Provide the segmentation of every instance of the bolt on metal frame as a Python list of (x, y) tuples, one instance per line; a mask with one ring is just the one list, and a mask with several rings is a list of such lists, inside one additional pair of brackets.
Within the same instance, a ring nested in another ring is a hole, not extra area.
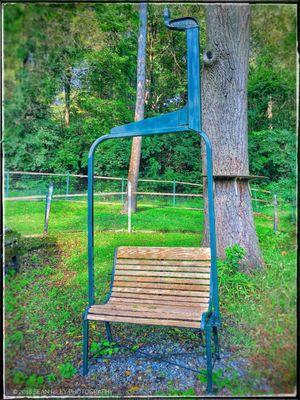
[[(211, 346), (212, 334), (215, 347), (215, 356), (219, 359), (218, 328), (220, 324), (220, 316), (218, 294), (217, 259), (214, 204), (213, 181), (212, 147), (209, 138), (202, 129), (201, 122), (201, 100), (199, 34), (199, 27), (197, 22), (193, 17), (180, 18), (171, 20), (167, 7), (164, 12), (164, 18), (165, 24), (169, 29), (182, 31), (186, 32), (187, 58), (188, 101), (184, 107), (176, 111), (143, 120), (112, 128), (109, 134), (99, 137), (91, 146), (88, 157), (88, 301), (89, 307), (95, 304), (94, 287), (94, 205), (93, 201), (94, 187), (94, 155), (97, 148), (102, 142), (112, 139), (129, 138), (137, 136), (150, 136), (174, 133), (194, 132), (204, 141), (206, 148), (207, 184), (208, 201), (209, 231), (211, 256), (210, 289), (209, 305), (208, 310), (202, 316), (200, 331), (205, 331), (206, 341), (207, 373), (207, 392), (212, 394), (212, 351)], [(88, 373), (88, 340), (89, 322), (87, 318), (88, 307), (83, 315), (83, 375)], [(108, 339), (112, 339), (110, 324), (105, 322)]]

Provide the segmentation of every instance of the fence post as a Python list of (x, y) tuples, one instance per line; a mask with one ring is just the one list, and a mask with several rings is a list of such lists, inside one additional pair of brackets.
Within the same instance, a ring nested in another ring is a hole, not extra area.
[(177, 205), (176, 204), (176, 182), (177, 181), (173, 180), (173, 206)]
[(273, 202), (274, 206), (274, 232), (277, 233), (278, 229), (278, 211), (277, 207), (278, 205), (277, 200), (277, 196), (278, 195), (274, 194), (274, 204)]
[(71, 173), (67, 172), (66, 183), (66, 190), (67, 200), (69, 200), (69, 196), (68, 198), (69, 192), (69, 186), (70, 178), (70, 174)]
[(45, 214), (44, 229), (44, 234), (47, 234), (48, 232), (48, 224), (49, 220), (51, 203), (54, 186), (54, 182), (50, 182), (48, 193), (46, 196)]
[(124, 193), (123, 195), (124, 191), (124, 178), (122, 178), (121, 183), (121, 201), (123, 205), (124, 203)]
[(7, 172), (6, 175), (6, 196), (8, 199), (9, 195), (9, 172)]
[(127, 184), (128, 192), (128, 208), (127, 206), (128, 214), (128, 232), (131, 233), (131, 216), (132, 198), (132, 192), (131, 183), (129, 179)]

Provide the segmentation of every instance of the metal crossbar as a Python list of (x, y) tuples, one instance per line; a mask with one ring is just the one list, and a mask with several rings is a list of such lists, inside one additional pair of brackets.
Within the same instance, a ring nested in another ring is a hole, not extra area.
[[(187, 352), (175, 353), (159, 354), (154, 354), (143, 352), (138, 349), (134, 351), (134, 355), (140, 358), (147, 358), (155, 360), (159, 362), (164, 362), (193, 372), (207, 376), (207, 372), (193, 368), (187, 366), (182, 364), (172, 361), (165, 359), (168, 357), (193, 356), (202, 355), (203, 357), (203, 352)], [(101, 351), (107, 349), (104, 346), (98, 350), (88, 358), (92, 359), (100, 355), (101, 355)], [(123, 344), (117, 343), (113, 346), (116, 347), (123, 348), (129, 351), (132, 351), (132, 348)], [(218, 358), (217, 357), (215, 352), (213, 355), (213, 362), (212, 369), (213, 369)], [(206, 347), (204, 346), (200, 344), (201, 347)]]

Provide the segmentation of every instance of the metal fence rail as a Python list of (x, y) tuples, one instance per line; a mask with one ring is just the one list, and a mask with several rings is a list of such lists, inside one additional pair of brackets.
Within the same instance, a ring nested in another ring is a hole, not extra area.
[[(87, 175), (82, 174), (60, 173), (53, 173), (22, 171), (6, 171), (5, 174), (4, 190), (5, 200), (11, 201), (26, 200), (43, 200), (48, 190), (50, 183), (54, 183), (54, 190), (53, 199), (63, 199), (75, 201), (82, 200), (87, 194)], [(203, 184), (185, 181), (151, 179), (142, 177), (139, 181), (139, 190), (136, 194), (141, 200), (146, 196), (148, 200), (164, 205), (177, 205), (189, 202), (194, 203), (189, 205), (199, 208), (203, 208)], [(128, 179), (123, 177), (99, 176), (95, 175), (95, 193), (99, 201), (112, 201), (123, 204), (128, 190)], [(252, 197), (254, 211), (258, 211), (260, 205), (273, 205), (273, 196), (270, 191), (248, 186)]]
[[(87, 175), (66, 173), (52, 173), (21, 171), (7, 171), (5, 175), (4, 191), (6, 200), (12, 201), (23, 200), (38, 200), (43, 199), (47, 192), (51, 182), (54, 182), (54, 192), (53, 199), (81, 200), (87, 194)], [(202, 184), (198, 183), (182, 181), (141, 178), (139, 181), (139, 190), (136, 194), (141, 197), (146, 195), (149, 200), (151, 196), (162, 204), (169, 205), (171, 197), (171, 203), (174, 207), (180, 198), (183, 202), (184, 199), (202, 197)], [(123, 204), (127, 193), (127, 186), (128, 182), (127, 178), (95, 175), (95, 187), (98, 197), (102, 197), (102, 201), (113, 200)]]
[[(52, 198), (55, 201), (61, 200), (72, 201), (86, 201), (87, 195), (87, 175), (64, 173), (52, 173), (21, 171), (6, 171), (4, 177), (4, 197), (6, 201), (45, 201), (50, 185), (54, 186)], [(139, 203), (148, 206), (178, 206), (182, 208), (199, 210), (204, 211), (203, 185), (199, 183), (171, 180), (164, 180), (141, 178), (139, 181), (139, 190), (133, 194), (137, 194)], [(100, 203), (123, 204), (128, 193), (128, 179), (120, 177), (100, 176), (95, 176), (95, 193), (96, 201)], [(275, 233), (278, 229), (278, 210), (279, 202), (276, 193), (253, 186), (249, 186), (252, 201), (253, 211), (262, 214), (267, 214), (272, 218), (270, 214), (270, 208), (273, 209), (274, 227)], [(295, 223), (296, 207), (294, 203), (291, 206), (291, 215), (292, 223)]]

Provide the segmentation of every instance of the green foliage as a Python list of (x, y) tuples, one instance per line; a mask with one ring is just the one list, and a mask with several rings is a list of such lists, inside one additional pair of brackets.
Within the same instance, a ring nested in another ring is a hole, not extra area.
[[(6, 169), (18, 170), (86, 173), (88, 148), (96, 138), (108, 132), (111, 127), (133, 121), (135, 108), (138, 16), (138, 7), (134, 4), (94, 4), (89, 7), (79, 4), (65, 4), (40, 6), (33, 4), (6, 4), (4, 16), (5, 74), (5, 131), (4, 144)], [(289, 187), (295, 186), (293, 167), (295, 151), (293, 145), (296, 116), (295, 74), (296, 14), (293, 6), (270, 5), (263, 7), (254, 5), (252, 21), (251, 53), (248, 92), (250, 169), (253, 174), (265, 175), (275, 182), (283, 181), (277, 188), (282, 189), (289, 181)], [(148, 11), (147, 68), (147, 101), (145, 107), (146, 117), (174, 110), (186, 103), (186, 82), (185, 37), (181, 34), (175, 34), (165, 28), (162, 16), (164, 5), (149, 3)], [(201, 180), (200, 141), (194, 134), (143, 139), (141, 167), (144, 177), (197, 181)], [(130, 151), (130, 141), (122, 140), (104, 144), (103, 151), (96, 154), (95, 172), (104, 175), (127, 176)], [(201, 48), (205, 47), (205, 29), (204, 6), (173, 4), (171, 10), (173, 17), (191, 14), (198, 19), (201, 27)], [(70, 94), (70, 124), (66, 126), (65, 119), (67, 99), (66, 94)], [(272, 119), (268, 118), (267, 111), (272, 101)], [(291, 196), (284, 195), (284, 199), (290, 200)]]
[(138, 345), (139, 344), (135, 345), (131, 347), (131, 351), (135, 352), (136, 351), (138, 350), (140, 346)]
[[(193, 396), (194, 397), (196, 395), (195, 390), (193, 387), (189, 388), (185, 390), (179, 390), (175, 388), (173, 382), (168, 382), (168, 387), (167, 392), (168, 396), (177, 396), (175, 397), (185, 398), (189, 399), (189, 396)], [(159, 392), (158, 394), (160, 394)], [(162, 392), (161, 394), (163, 394)]]
[(25, 383), (26, 379), (26, 374), (21, 371), (17, 371), (13, 376), (13, 383), (16, 385), (21, 385)]
[[(266, 130), (271, 126), (275, 129), (284, 129), (295, 130), (296, 114), (296, 95), (295, 78), (285, 70), (274, 68), (272, 57), (272, 53), (269, 53), (266, 59), (258, 60), (258, 64), (250, 67), (248, 87), (249, 129), (250, 132), (255, 131)], [(270, 109), (271, 114), (268, 115), (268, 106)], [(275, 131), (272, 136), (276, 135)]]
[(91, 352), (98, 356), (99, 355), (108, 355), (110, 356), (118, 352), (119, 350), (119, 348), (115, 342), (110, 342), (107, 340), (103, 340), (99, 343), (95, 342), (92, 342), (91, 347)]
[(292, 131), (284, 129), (269, 129), (256, 132), (250, 132), (249, 138), (250, 169), (256, 174), (261, 174), (269, 178), (268, 184), (266, 188), (279, 195), (285, 201), (292, 202), (296, 197), (296, 134)]
[(250, 162), (250, 166), (254, 173), (262, 173), (273, 181), (277, 181), (281, 178), (286, 178), (295, 179), (296, 171), (296, 154), (295, 150), (296, 146), (296, 136), (294, 132), (283, 129), (272, 130), (264, 130), (257, 132), (251, 132), (250, 135), (251, 139), (249, 145), (250, 154), (257, 152), (258, 156)]
[(225, 258), (224, 264), (227, 269), (227, 274), (231, 275), (235, 274), (238, 270), (240, 265), (240, 263), (246, 254), (246, 251), (242, 247), (237, 244), (236, 244), (231, 247), (226, 248), (225, 250), (226, 260)]
[(15, 346), (19, 346), (21, 345), (24, 338), (24, 335), (22, 331), (16, 331), (13, 335), (8, 338), (7, 338), (8, 343), (10, 343)]
[[(213, 371), (212, 377), (213, 381), (213, 385), (217, 386), (218, 389), (222, 389), (222, 388), (230, 386), (231, 380), (228, 378), (222, 377), (222, 371), (220, 368), (219, 370)], [(198, 380), (202, 383), (206, 384), (207, 380), (207, 378), (206, 374), (207, 374), (206, 370), (202, 369), (200, 374), (197, 375)]]
[(62, 378), (69, 379), (73, 377), (77, 372), (77, 369), (69, 362), (62, 364), (58, 366), (58, 369)]
[(53, 373), (51, 373), (47, 375), (46, 378), (49, 383), (54, 382), (58, 379), (57, 378), (55, 374)]
[(43, 376), (38, 376), (35, 374), (31, 374), (26, 381), (26, 386), (29, 388), (35, 388), (42, 385), (44, 383), (44, 379)]
[(226, 257), (224, 261), (218, 260), (218, 273), (220, 288), (220, 296), (221, 302), (230, 303), (233, 299), (237, 299), (247, 297), (254, 291), (255, 287), (252, 280), (251, 276), (244, 273), (239, 270), (243, 259), (246, 254), (245, 250), (237, 244), (225, 249)]

